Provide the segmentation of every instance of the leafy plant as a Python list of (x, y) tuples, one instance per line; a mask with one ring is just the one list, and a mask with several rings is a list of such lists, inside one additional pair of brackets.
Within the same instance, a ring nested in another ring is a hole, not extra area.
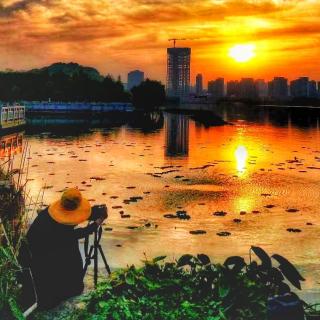
[[(145, 320), (162, 319), (166, 320), (181, 319), (190, 320), (194, 319), (217, 320), (229, 319), (245, 320), (267, 320), (267, 304), (268, 298), (278, 294), (282, 294), (290, 291), (289, 283), (298, 288), (304, 279), (289, 261), (278, 255), (269, 256), (262, 248), (252, 247), (250, 251), (250, 260), (248, 264), (242, 257), (235, 256), (227, 258), (223, 264), (213, 263), (207, 255), (203, 254), (194, 255), (186, 254), (173, 262), (165, 262), (165, 256), (157, 257), (152, 260), (145, 260), (144, 265), (140, 268), (133, 266), (113, 272), (105, 282), (99, 284), (98, 288), (83, 298), (84, 306), (76, 311), (72, 311), (68, 316), (64, 315), (64, 319), (73, 320), (90, 320), (119, 319), (123, 320), (140, 319)], [(259, 259), (253, 260), (253, 254)]]

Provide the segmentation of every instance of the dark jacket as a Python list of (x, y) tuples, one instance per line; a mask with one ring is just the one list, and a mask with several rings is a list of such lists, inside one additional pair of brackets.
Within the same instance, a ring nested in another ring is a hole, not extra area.
[(83, 263), (79, 248), (78, 239), (83, 238), (96, 230), (97, 225), (94, 223), (84, 228), (76, 228), (58, 223), (51, 218), (46, 208), (37, 217), (32, 224), (27, 234), (27, 240), (31, 256), (31, 262), (30, 264), (35, 283), (38, 299), (38, 304), (41, 309), (48, 309), (54, 307), (67, 298), (80, 294), (83, 290)]

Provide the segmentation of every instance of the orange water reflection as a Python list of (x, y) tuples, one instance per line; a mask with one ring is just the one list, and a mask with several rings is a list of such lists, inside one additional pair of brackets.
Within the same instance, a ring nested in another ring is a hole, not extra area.
[[(32, 158), (30, 164), (30, 187), (35, 196), (41, 186), (46, 185), (45, 202), (49, 203), (61, 195), (60, 191), (69, 186), (78, 186), (92, 203), (107, 203), (109, 210), (108, 224), (114, 230), (104, 233), (103, 244), (112, 268), (140, 262), (145, 251), (148, 256), (166, 254), (171, 258), (187, 252), (194, 253), (208, 253), (214, 260), (222, 261), (228, 255), (247, 255), (250, 245), (261, 245), (269, 252), (282, 254), (294, 262), (305, 274), (308, 280), (305, 286), (311, 294), (320, 288), (316, 279), (320, 276), (318, 265), (319, 261), (318, 242), (320, 231), (318, 212), (320, 197), (320, 141), (319, 128), (315, 125), (297, 126), (292, 119), (289, 128), (287, 117), (279, 124), (271, 117), (258, 113), (259, 121), (231, 120), (233, 125), (206, 127), (184, 116), (172, 115), (164, 119), (165, 126), (157, 125), (156, 129), (147, 131), (128, 125), (115, 126), (104, 130), (95, 130), (71, 136), (33, 134), (26, 137), (31, 147)], [(190, 221), (166, 219), (163, 215), (185, 209), (191, 217)], [(204, 235), (198, 236), (190, 235), (189, 230), (202, 229), (208, 232)], [(139, 195), (144, 199), (126, 204), (122, 201)], [(218, 217), (211, 214), (216, 211), (225, 211), (229, 213), (224, 217)], [(230, 231), (231, 237), (217, 237), (219, 231)], [(289, 233), (286, 228), (299, 228), (301, 233)], [(287, 213), (287, 208), (298, 208), (298, 213)], [(131, 218), (120, 218), (121, 209)], [(94, 177), (100, 177), (106, 180), (89, 179)], [(241, 223), (235, 223), (233, 219), (241, 219)], [(147, 222), (151, 222), (151, 227), (144, 227)], [(133, 230), (127, 227), (138, 226)]]
[(11, 133), (13, 134), (8, 134), (0, 136), (0, 158), (3, 158), (13, 156), (22, 152), (23, 134), (24, 133)]

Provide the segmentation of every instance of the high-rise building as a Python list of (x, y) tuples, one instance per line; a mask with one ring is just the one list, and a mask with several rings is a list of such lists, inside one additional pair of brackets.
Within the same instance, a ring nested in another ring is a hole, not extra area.
[(283, 77), (274, 77), (274, 79), (268, 83), (268, 93), (269, 97), (274, 99), (281, 100), (286, 100), (288, 97), (288, 79), (287, 79)]
[(268, 85), (265, 81), (264, 79), (257, 79), (255, 82), (255, 84), (257, 92), (259, 98), (266, 98), (268, 95)]
[(138, 86), (144, 81), (144, 72), (143, 72), (139, 70), (135, 70), (128, 73), (127, 90), (130, 91), (133, 87)]
[(190, 90), (190, 66), (191, 48), (175, 48), (168, 48), (167, 51), (167, 95), (173, 97), (182, 97), (188, 95)]
[(239, 97), (240, 95), (240, 86), (239, 81), (235, 80), (236, 81), (228, 81), (227, 84), (227, 96), (230, 97)]
[(203, 79), (202, 74), (197, 74), (196, 79), (196, 93), (197, 95), (201, 95), (203, 92)]
[(220, 99), (224, 97), (224, 78), (218, 78), (215, 80), (209, 81), (208, 84), (208, 92), (212, 97), (216, 99)]
[(242, 78), (239, 84), (240, 96), (241, 98), (246, 99), (256, 99), (258, 96), (257, 91), (254, 80), (253, 78)]

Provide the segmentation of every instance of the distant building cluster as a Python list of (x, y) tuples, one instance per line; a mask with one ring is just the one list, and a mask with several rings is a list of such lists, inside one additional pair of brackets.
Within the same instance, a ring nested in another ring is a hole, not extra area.
[[(175, 47), (167, 49), (167, 78), (166, 89), (168, 97), (178, 97), (183, 98), (187, 96), (191, 93), (197, 96), (206, 95), (215, 99), (220, 99), (226, 97), (230, 98), (255, 99), (263, 99), (286, 100), (289, 98), (320, 98), (320, 83), (305, 77), (301, 77), (290, 82), (285, 77), (274, 77), (274, 79), (268, 82), (263, 79), (243, 78), (239, 81), (237, 80), (225, 82), (224, 78), (219, 78), (208, 81), (207, 90), (204, 89), (203, 81), (203, 77), (200, 73), (196, 75), (195, 86), (191, 86), (190, 79), (191, 48), (179, 48)], [(128, 78), (128, 88), (129, 86), (129, 76)]]
[(242, 78), (240, 81), (236, 80), (229, 81), (225, 84), (224, 78), (219, 78), (215, 80), (208, 81), (208, 89), (207, 91), (208, 95), (216, 99), (220, 99), (224, 97), (232, 98), (251, 99), (263, 99), (286, 100), (290, 98), (320, 98), (320, 82), (317, 82), (306, 77), (301, 77), (293, 81), (289, 82), (287, 78), (281, 77), (274, 77), (274, 79), (268, 82), (262, 79)]
[[(263, 79), (243, 78), (240, 80), (232, 80), (226, 82), (224, 78), (220, 77), (214, 80), (209, 80), (207, 84), (207, 89), (205, 89), (203, 76), (200, 72), (196, 76), (194, 85), (191, 85), (190, 76), (191, 48), (175, 46), (171, 48), (167, 48), (167, 69), (166, 92), (168, 97), (183, 98), (187, 98), (191, 95), (198, 97), (211, 98), (215, 100), (226, 98), (234, 98), (255, 100), (258, 99), (268, 99), (282, 101), (294, 98), (320, 98), (320, 83), (305, 77), (301, 77), (290, 82), (287, 78), (278, 76), (268, 82)], [(135, 86), (137, 86), (144, 81), (144, 73), (139, 70), (135, 70), (128, 73), (127, 90), (129, 91)]]

